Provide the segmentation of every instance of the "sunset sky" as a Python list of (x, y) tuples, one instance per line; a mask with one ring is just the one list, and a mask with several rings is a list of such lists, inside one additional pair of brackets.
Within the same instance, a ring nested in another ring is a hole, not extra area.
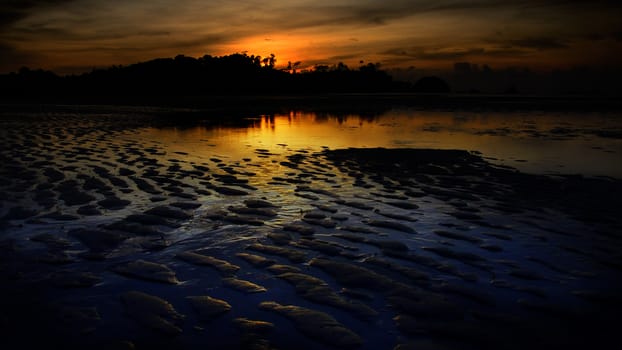
[(180, 54), (196, 57), (206, 54), (221, 55), (244, 51), (263, 56), (275, 53), (279, 65), (291, 61), (302, 61), (302, 66), (343, 62), (355, 65), (360, 61), (379, 62), (385, 67), (406, 67), (450, 69), (454, 62), (466, 61), (501, 68), (509, 66), (524, 66), (539, 70), (570, 67), (580, 65), (620, 67), (622, 51), (622, 8), (619, 1), (489, 0), (472, 1), (416, 0), (105, 0), (0, 0), (0, 72), (13, 71), (22, 66), (49, 69), (59, 73), (80, 72), (115, 64), (124, 64)]

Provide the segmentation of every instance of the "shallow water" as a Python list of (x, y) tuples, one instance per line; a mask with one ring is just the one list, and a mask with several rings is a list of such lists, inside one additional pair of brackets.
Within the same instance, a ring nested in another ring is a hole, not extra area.
[(579, 114), (547, 112), (445, 112), (396, 109), (376, 116), (318, 114), (310, 112), (294, 112), (248, 119), (248, 127), (223, 127), (157, 128), (145, 129), (137, 135), (137, 139), (160, 140), (171, 147), (187, 152), (198, 159), (204, 159), (211, 154), (221, 154), (233, 159), (241, 159), (247, 155), (249, 149), (264, 148), (277, 152), (286, 148), (297, 149), (303, 148), (317, 150), (323, 145), (332, 149), (354, 147), (420, 148), (476, 150), (495, 162), (533, 173), (556, 173), (622, 177), (622, 116), (617, 113), (583, 113)]
[[(60, 346), (123, 348), (130, 342), (142, 349), (167, 346), (228, 348), (270, 345), (279, 348), (342, 348), (391, 349), (398, 344), (456, 348), (516, 348), (573, 344), (565, 333), (578, 331), (578, 339), (610, 336), (609, 329), (590, 329), (590, 323), (607, 325), (609, 314), (600, 311), (617, 307), (621, 265), (619, 206), (619, 180), (527, 175), (575, 173), (621, 178), (621, 123), (615, 115), (507, 114), (501, 115), (394, 110), (379, 116), (331, 115), (308, 113), (252, 117), (223, 125), (202, 117), (181, 125), (143, 111), (95, 113), (4, 114), (0, 119), (0, 233), (0, 275), (6, 292), (0, 306), (9, 310), (0, 321), (7, 344), (47, 341)], [(314, 315), (307, 313), (299, 320), (270, 301), (325, 313), (344, 328), (305, 324)], [(491, 164), (471, 153), (417, 152), (331, 151), (350, 147), (427, 148), (478, 151)], [(206, 296), (226, 301), (231, 309), (214, 312), (196, 306), (187, 296)], [(273, 330), (239, 328), (240, 317), (273, 323)], [(286, 274), (273, 264), (289, 265), (305, 276)], [(176, 311), (133, 291), (138, 291), (168, 301)]]

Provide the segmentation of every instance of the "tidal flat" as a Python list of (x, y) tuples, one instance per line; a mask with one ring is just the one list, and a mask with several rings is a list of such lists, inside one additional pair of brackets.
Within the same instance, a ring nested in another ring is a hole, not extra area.
[(177, 126), (171, 112), (139, 108), (109, 108), (101, 113), (95, 105), (23, 113), (13, 110), (0, 114), (0, 344), (2, 348), (193, 349), (457, 349), (593, 348), (615, 340), (621, 307), (622, 261), (622, 125), (617, 115), (606, 120), (548, 113), (500, 116), (397, 110), (381, 116), (299, 114), (259, 115), (223, 124), (201, 119)]

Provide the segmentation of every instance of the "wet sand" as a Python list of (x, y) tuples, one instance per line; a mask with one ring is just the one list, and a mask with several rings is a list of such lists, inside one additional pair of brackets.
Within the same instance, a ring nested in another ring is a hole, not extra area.
[(90, 116), (59, 113), (32, 117), (3, 117), (0, 142), (0, 278), (3, 286), (0, 323), (2, 347), (149, 349), (155, 348), (332, 349), (483, 349), (566, 348), (602, 346), (614, 339), (620, 307), (622, 183), (619, 179), (532, 175), (489, 163), (475, 151), (419, 149), (295, 149), (282, 144), (279, 151), (255, 147), (239, 160), (215, 153), (205, 155), (202, 161), (159, 140), (135, 140), (136, 131), (152, 122), (146, 117), (113, 114)]

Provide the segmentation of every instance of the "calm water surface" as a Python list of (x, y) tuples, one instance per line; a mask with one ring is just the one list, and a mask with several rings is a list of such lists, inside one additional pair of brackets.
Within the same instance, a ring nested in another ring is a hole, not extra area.
[(139, 139), (157, 140), (179, 151), (188, 153), (199, 160), (205, 155), (215, 153), (234, 160), (244, 158), (257, 147), (276, 152), (285, 149), (301, 149), (318, 150), (325, 146), (332, 149), (354, 147), (419, 148), (458, 149), (478, 151), (493, 162), (517, 168), (522, 171), (534, 173), (556, 173), (622, 177), (622, 119), (618, 114), (520, 113), (482, 113), (438, 112), (407, 110), (394, 110), (376, 117), (363, 117), (359, 115), (336, 116), (305, 112), (294, 112), (248, 119), (248, 127), (227, 127), (153, 128), (143, 129), (135, 136)]

